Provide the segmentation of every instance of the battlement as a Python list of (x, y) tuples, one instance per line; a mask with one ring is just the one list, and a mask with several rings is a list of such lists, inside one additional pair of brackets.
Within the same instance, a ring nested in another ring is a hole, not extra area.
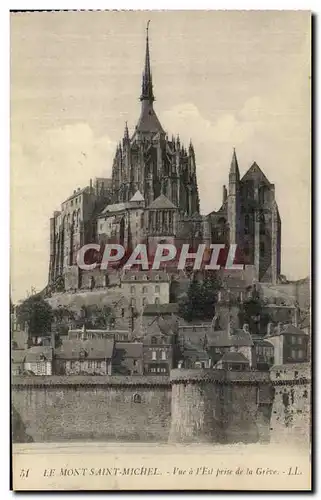
[(254, 371), (243, 372), (237, 371), (231, 371), (207, 369), (173, 369), (170, 374), (170, 379), (172, 383), (192, 383), (211, 382), (221, 384), (237, 384), (241, 383), (246, 384), (270, 383), (270, 376), (268, 372)]

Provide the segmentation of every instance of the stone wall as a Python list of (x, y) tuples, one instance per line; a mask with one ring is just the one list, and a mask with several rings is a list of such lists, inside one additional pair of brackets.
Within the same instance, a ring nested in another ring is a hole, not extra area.
[(221, 442), (221, 443), (266, 441), (269, 421), (265, 416), (271, 413), (266, 410), (272, 406), (272, 394), (269, 390), (270, 384), (268, 373), (258, 372), (226, 372), (222, 370), (215, 371), (210, 369), (194, 370), (177, 369), (171, 371), (172, 393), (172, 414), (171, 427), (169, 439), (174, 442)]
[(160, 377), (143, 377), (135, 376), (130, 378), (124, 377), (61, 377), (52, 377), (32, 377), (24, 378), (20, 377), (13, 380), (12, 402), (15, 413), (23, 422), (25, 434), (36, 442), (50, 441), (55, 442), (68, 440), (127, 441), (133, 440), (162, 442), (167, 440), (170, 423), (170, 387), (168, 379)]
[(129, 441), (230, 443), (277, 442), (296, 441), (308, 443), (310, 434), (310, 418), (311, 412), (310, 399), (311, 369), (309, 364), (274, 366), (269, 373), (256, 371), (238, 372), (208, 369), (176, 369), (171, 371), (170, 377), (152, 376), (79, 376), (13, 377), (12, 400), (15, 418), (13, 423), (14, 439), (20, 440), (23, 435), (27, 440), (56, 442), (66, 440)]
[(311, 431), (311, 417), (312, 413), (311, 404), (311, 368), (309, 364), (291, 364), (276, 366), (272, 368), (270, 373), (275, 392), (270, 425), (271, 441), (276, 442), (294, 442), (302, 444), (308, 444)]

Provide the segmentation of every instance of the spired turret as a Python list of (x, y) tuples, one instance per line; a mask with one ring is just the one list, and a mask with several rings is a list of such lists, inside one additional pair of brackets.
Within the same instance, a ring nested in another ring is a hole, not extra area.
[(196, 166), (194, 149), (191, 142), (187, 152), (179, 138), (169, 140), (160, 122), (154, 109), (154, 94), (151, 65), (149, 33), (149, 21), (146, 30), (146, 41), (145, 58), (140, 97), (141, 105), (141, 112), (134, 132), (131, 137), (126, 122), (124, 136), (122, 142), (117, 148), (112, 173), (114, 194), (113, 199), (115, 203), (128, 201), (136, 190), (140, 191), (149, 205), (163, 193), (183, 214), (192, 215), (199, 212), (199, 202), (196, 173)]

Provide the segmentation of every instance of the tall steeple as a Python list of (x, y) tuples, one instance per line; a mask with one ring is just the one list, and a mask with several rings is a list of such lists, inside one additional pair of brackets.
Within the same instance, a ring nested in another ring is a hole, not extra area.
[(144, 137), (158, 133), (164, 134), (164, 131), (153, 108), (153, 103), (155, 99), (153, 94), (153, 90), (151, 70), (150, 62), (149, 41), (148, 30), (150, 21), (148, 21), (146, 31), (146, 46), (145, 63), (142, 81), (142, 92), (140, 98), (142, 104), (141, 113), (136, 129), (136, 133), (143, 134)]
[(233, 148), (233, 154), (231, 163), (230, 170), (229, 174), (233, 176), (238, 180), (240, 178), (240, 174), (239, 169), (235, 148)]
[(155, 100), (153, 93), (152, 77), (150, 64), (149, 43), (149, 39), (148, 32), (150, 20), (149, 22), (148, 20), (146, 30), (146, 44), (145, 61), (145, 65), (143, 74), (142, 79), (142, 91), (140, 101), (147, 100), (151, 103)]

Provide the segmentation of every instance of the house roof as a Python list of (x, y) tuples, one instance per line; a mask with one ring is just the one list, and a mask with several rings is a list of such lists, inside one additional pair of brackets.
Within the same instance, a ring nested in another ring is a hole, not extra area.
[(241, 353), (237, 352), (226, 352), (220, 360), (220, 362), (242, 363), (246, 363), (249, 364), (249, 360)]
[(111, 359), (113, 354), (114, 344), (114, 339), (101, 339), (79, 340), (78, 339), (72, 340), (63, 340), (62, 345), (56, 349), (55, 354), (57, 358), (62, 359), (79, 359), (83, 355), (87, 359)]
[(123, 351), (124, 357), (127, 358), (141, 358), (143, 355), (143, 343), (141, 342), (116, 342), (115, 347), (116, 351)]
[(109, 211), (110, 213), (124, 211), (128, 206), (128, 204), (126, 203), (117, 203), (115, 204), (110, 204), (105, 207), (101, 213), (102, 214), (107, 214)]
[(209, 347), (213, 347), (248, 346), (253, 346), (253, 341), (249, 332), (247, 332), (242, 329), (234, 329), (232, 328), (230, 333), (226, 330), (216, 331), (210, 330), (206, 332), (207, 340), (207, 344)]
[(176, 314), (178, 311), (178, 304), (176, 303), (168, 303), (166, 304), (147, 304), (144, 309), (143, 313), (144, 317), (146, 315), (157, 315)]
[(25, 362), (36, 362), (45, 361), (43, 360), (51, 361), (53, 356), (53, 352), (51, 347), (43, 346), (33, 346), (25, 351)]
[(272, 333), (266, 336), (266, 338), (271, 337), (282, 335), (300, 335), (307, 336), (307, 333), (302, 330), (299, 328), (291, 324), (287, 324), (282, 326), (280, 330), (279, 330), (277, 326)]
[(151, 209), (176, 209), (177, 207), (163, 194), (162, 194), (157, 198), (150, 204), (148, 208)]
[(23, 363), (25, 359), (26, 352), (25, 350), (15, 349), (11, 351), (11, 359), (12, 363), (21, 364)]

